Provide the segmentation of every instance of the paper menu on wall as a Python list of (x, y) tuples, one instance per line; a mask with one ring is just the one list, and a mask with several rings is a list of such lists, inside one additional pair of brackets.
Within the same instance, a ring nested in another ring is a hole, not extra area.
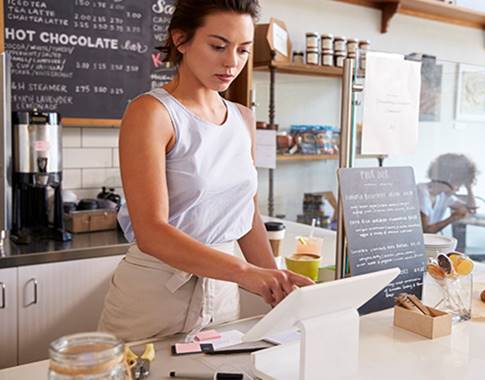
[(419, 118), (419, 102), (421, 82), (421, 63), (417, 62), (404, 60), (403, 55), (369, 52), (366, 61), (366, 77), (364, 91), (362, 140), (362, 154), (407, 154), (414, 153), (417, 147)]

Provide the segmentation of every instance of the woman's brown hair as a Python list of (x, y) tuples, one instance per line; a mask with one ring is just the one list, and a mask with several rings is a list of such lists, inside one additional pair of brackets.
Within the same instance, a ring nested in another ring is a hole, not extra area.
[[(168, 28), (167, 40), (163, 49), (167, 54), (165, 60), (177, 66), (181, 62), (183, 55), (178, 51), (177, 47), (189, 42), (193, 37), (197, 29), (203, 25), (205, 17), (216, 12), (232, 12), (250, 15), (255, 21), (259, 14), (259, 5), (258, 0), (178, 0)], [(173, 30), (178, 30), (185, 33), (185, 38), (176, 47), (171, 36)]]

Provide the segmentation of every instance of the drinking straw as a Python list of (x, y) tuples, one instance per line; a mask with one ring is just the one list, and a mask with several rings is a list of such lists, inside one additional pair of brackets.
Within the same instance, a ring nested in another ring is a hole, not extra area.
[(313, 237), (314, 232), (316, 223), (316, 218), (312, 218), (312, 222), (311, 229), (309, 236), (310, 238)]

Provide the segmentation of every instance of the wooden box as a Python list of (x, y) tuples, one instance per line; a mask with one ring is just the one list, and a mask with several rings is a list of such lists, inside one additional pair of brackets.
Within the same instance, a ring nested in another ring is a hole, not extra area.
[(394, 306), (394, 325), (431, 339), (449, 335), (451, 334), (452, 323), (452, 319), (450, 314), (428, 307), (435, 316), (434, 317), (426, 315), (416, 311), (410, 310), (400, 306)]
[[(255, 30), (254, 42), (253, 65), (255, 66), (268, 65), (272, 60), (277, 62), (290, 63), (292, 54), (291, 43), (285, 22), (272, 18), (268, 24), (257, 24)], [(275, 55), (272, 57), (273, 51)]]
[(65, 227), (67, 231), (74, 233), (99, 231), (117, 229), (117, 211), (110, 209), (98, 209), (96, 210), (74, 211), (64, 214)]

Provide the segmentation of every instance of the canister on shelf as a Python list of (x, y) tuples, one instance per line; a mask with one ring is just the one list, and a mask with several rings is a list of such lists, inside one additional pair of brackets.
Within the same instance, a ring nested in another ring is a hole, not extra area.
[(284, 131), (285, 132), (281, 132), (277, 133), (277, 153), (282, 154), (288, 153), (289, 149), (292, 147), (293, 143), (293, 137), (290, 133), (289, 135), (288, 132)]
[(358, 46), (358, 40), (354, 38), (349, 38), (346, 44), (348, 57), (353, 58), (355, 58), (357, 54)]
[(346, 39), (345, 37), (337, 36), (334, 39), (334, 50), (336, 53), (339, 52), (346, 52)]
[(333, 36), (332, 34), (324, 33), (326, 34), (321, 34), (321, 47), (323, 53), (323, 50), (333, 50)]
[(321, 64), (324, 66), (333, 66), (334, 64), (334, 54), (333, 50), (328, 50), (324, 49), (326, 50), (322, 50), (321, 59)]
[(304, 52), (302, 51), (294, 51), (293, 54), (293, 63), (298, 64), (304, 64), (305, 62), (304, 56)]
[(344, 65), (344, 61), (346, 57), (346, 54), (341, 52), (336, 52), (335, 55), (335, 66), (339, 67), (343, 67)]
[(317, 49), (307, 49), (306, 54), (306, 62), (307, 64), (311, 64), (318, 65), (319, 63), (319, 50)]
[(319, 34), (314, 32), (310, 32), (306, 33), (306, 47), (307, 51), (310, 49), (319, 49)]
[(369, 50), (370, 42), (369, 40), (361, 40), (359, 43), (359, 69), (365, 72), (367, 50), (368, 51)]

